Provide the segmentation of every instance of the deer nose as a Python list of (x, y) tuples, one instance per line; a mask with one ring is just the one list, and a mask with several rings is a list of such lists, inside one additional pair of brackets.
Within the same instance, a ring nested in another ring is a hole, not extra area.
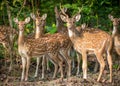
[(72, 25), (69, 23), (67, 23), (67, 26), (70, 27)]

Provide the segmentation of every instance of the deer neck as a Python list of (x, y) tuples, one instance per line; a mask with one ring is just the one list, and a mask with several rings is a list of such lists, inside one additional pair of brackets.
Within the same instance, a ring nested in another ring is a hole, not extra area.
[(40, 29), (42, 29), (42, 27), (40, 28), (40, 26), (36, 26), (36, 32), (35, 37), (36, 39), (40, 37), (42, 35), (42, 31)]
[(77, 27), (75, 26), (71, 26), (73, 27), (68, 28), (68, 34), (72, 42), (77, 38), (80, 36), (78, 36), (78, 32), (75, 28)]
[(23, 32), (25, 31), (19, 31), (18, 44), (19, 46), (23, 46), (24, 44), (24, 36)]
[(118, 30), (118, 26), (113, 26), (112, 37), (116, 36), (116, 35), (118, 32), (117, 28)]
[(64, 25), (63, 21), (59, 19), (56, 19), (56, 26), (58, 30), (58, 32), (63, 32), (65, 30), (63, 30), (65, 26)]
[(64, 26), (64, 22), (63, 24), (62, 20), (58, 19), (56, 19), (56, 26), (58, 27), (60, 27)]

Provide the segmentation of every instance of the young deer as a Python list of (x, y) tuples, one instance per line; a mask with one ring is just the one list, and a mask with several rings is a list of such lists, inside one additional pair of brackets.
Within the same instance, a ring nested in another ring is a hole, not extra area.
[(120, 19), (120, 18), (115, 18), (111, 15), (108, 15), (109, 19), (111, 20), (113, 24), (113, 28), (112, 35), (114, 41), (114, 45), (115, 51), (116, 51), (119, 56), (120, 54), (120, 41), (119, 37), (120, 39), (120, 34), (118, 30)]
[[(118, 30), (119, 25), (120, 21), (120, 18), (115, 18), (111, 15), (108, 15), (109, 19), (111, 20), (113, 24), (113, 28), (112, 35), (114, 43), (114, 48), (118, 55), (120, 56), (120, 32)], [(120, 67), (119, 65), (118, 70)], [(118, 62), (119, 62), (119, 61), (118, 60)]]
[[(35, 30), (35, 39), (37, 39), (41, 37), (43, 37), (44, 33), (45, 24), (46, 22), (47, 14), (42, 15), (42, 17), (40, 17), (38, 13), (37, 18), (33, 13), (29, 14), (31, 15), (31, 17), (35, 22), (36, 29)], [(46, 59), (44, 54), (42, 61), (42, 78), (44, 78), (45, 73), (44, 75), (45, 64), (45, 60), (47, 60), (47, 70), (50, 70), (48, 62), (48, 58), (47, 57)], [(37, 58), (37, 64), (35, 73), (34, 77), (37, 77), (38, 75), (38, 69), (40, 61), (41, 58)], [(47, 55), (46, 54), (46, 56), (47, 56)]]
[(100, 64), (100, 73), (98, 77), (97, 81), (100, 81), (100, 79), (102, 75), (105, 65), (105, 63), (103, 57), (103, 53), (107, 53), (107, 58), (109, 66), (110, 72), (110, 82), (112, 82), (112, 58), (110, 52), (112, 48), (112, 40), (111, 36), (104, 31), (100, 30), (101, 29), (96, 29), (89, 32), (87, 30), (87, 32), (84, 30), (83, 29), (80, 33), (77, 31), (76, 30), (75, 22), (78, 22), (80, 19), (81, 15), (79, 13), (75, 15), (71, 18), (69, 18), (69, 16), (63, 11), (61, 15), (61, 19), (65, 22), (67, 23), (68, 33), (71, 40), (74, 46), (74, 49), (78, 52), (82, 54), (82, 58), (83, 62), (82, 64), (83, 76), (84, 79), (87, 79), (87, 54), (92, 52), (93, 53), (96, 55), (97, 59)]
[(67, 63), (68, 65), (68, 76), (72, 75), (71, 74), (71, 60), (68, 55), (68, 52), (66, 52), (70, 49), (71, 45), (71, 42), (68, 36), (67, 38), (66, 35), (60, 33), (50, 34), (44, 34), (43, 30), (45, 25), (45, 21), (46, 15), (45, 14), (41, 17), (35, 17), (35, 15), (33, 14), (30, 16), (34, 19), (32, 20), (36, 20), (36, 26), (38, 26), (38, 28), (36, 29), (40, 29), (35, 31), (37, 32), (35, 33), (38, 33), (38, 31), (44, 35), (39, 36), (42, 37), (48, 37), (53, 39), (57, 39), (55, 40), (59, 41), (60, 45), (60, 49), (59, 52), (62, 56), (63, 58), (59, 58), (62, 60), (63, 59), (64, 61), (64, 58)]
[(53, 78), (55, 78), (58, 67), (58, 65), (57, 65), (58, 63), (61, 71), (61, 78), (63, 78), (63, 73), (62, 64), (63, 64), (61, 60), (58, 58), (58, 54), (60, 56), (58, 53), (60, 46), (58, 45), (60, 45), (58, 41), (53, 39), (47, 38), (48, 37), (44, 38), (33, 39), (35, 38), (27, 39), (25, 39), (24, 34), (24, 28), (25, 24), (29, 23), (30, 19), (30, 17), (29, 17), (24, 20), (26, 21), (18, 21), (18, 19), (16, 18), (14, 18), (14, 22), (17, 24), (18, 24), (19, 31), (18, 42), (18, 51), (21, 57), (22, 61), (22, 74), (21, 81), (26, 80), (24, 81), (28, 80), (28, 74), (30, 62), (30, 59), (33, 57), (40, 57), (46, 54), (48, 54), (50, 56), (50, 60), (52, 60), (52, 62), (53, 62), (55, 66), (55, 70), (54, 73)]
[[(9, 27), (11, 26), (6, 26), (2, 25), (0, 27), (0, 42), (3, 46), (5, 48), (5, 52), (8, 52), (10, 59), (11, 62), (10, 63), (9, 71), (11, 71), (12, 67), (12, 60), (13, 48), (12, 50), (14, 38), (17, 33), (17, 31), (13, 28)], [(8, 53), (5, 53), (5, 57), (6, 55)]]

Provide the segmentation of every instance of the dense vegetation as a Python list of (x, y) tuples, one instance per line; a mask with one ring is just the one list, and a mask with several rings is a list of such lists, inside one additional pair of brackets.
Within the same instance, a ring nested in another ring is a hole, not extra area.
[[(83, 10), (81, 12), (82, 16), (81, 20), (76, 24), (79, 25), (83, 23), (87, 23), (89, 26), (93, 27), (97, 27), (106, 31), (108, 31), (110, 32), (112, 28), (112, 24), (108, 18), (108, 14), (111, 14), (116, 17), (120, 17), (119, 13), (120, 11), (119, 6), (120, 8), (120, 0), (48, 0), (50, 1), (46, 0), (3, 0), (1, 1), (0, 2), (0, 25), (10, 25), (12, 27), (17, 28), (13, 21), (13, 18), (17, 17), (21, 20), (22, 20), (26, 17), (30, 16), (30, 13), (34, 13), (38, 10), (40, 11), (40, 15), (47, 13), (48, 17), (47, 16), (46, 28), (46, 32), (54, 33), (56, 31), (54, 9), (55, 6), (60, 6), (60, 4), (64, 7), (68, 8), (68, 11), (69, 15), (73, 15), (78, 11), (78, 7), (79, 8)], [(31, 18), (31, 23), (26, 25), (26, 33), (30, 33), (35, 30), (33, 30), (34, 26)], [(4, 49), (0, 50), (0, 57), (3, 57), (3, 50)]]
[[(111, 34), (112, 28), (112, 23), (108, 17), (109, 14), (113, 15), (115, 17), (119, 18), (120, 16), (120, 0), (0, 0), (0, 25), (6, 25), (15, 28), (17, 32), (18, 30), (17, 25), (13, 22), (13, 18), (17, 17), (20, 20), (24, 20), (25, 18), (30, 16), (30, 13), (36, 13), (38, 10), (40, 13), (40, 15), (47, 13), (47, 16), (45, 30), (47, 34), (48, 32), (52, 34), (56, 32), (57, 31), (55, 18), (55, 14), (54, 9), (56, 5), (60, 10), (60, 5), (63, 7), (68, 8), (67, 13), (70, 17), (71, 16), (75, 14), (80, 10), (81, 10), (81, 14), (82, 16), (79, 22), (76, 23), (76, 25), (80, 25), (83, 23), (85, 23), (90, 27), (98, 28), (103, 30)], [(16, 35), (14, 43), (14, 47), (12, 47), (11, 51), (13, 50), (14, 52), (9, 56), (8, 52), (6, 52), (2, 44), (0, 46), (0, 86), (2, 82), (8, 83), (8, 86), (14, 86), (12, 82), (16, 82), (20, 81), (21, 69), (22, 67), (21, 62), (21, 58), (19, 58), (17, 47), (17, 37)], [(89, 76), (88, 82), (87, 82), (83, 84), (83, 78), (78, 78), (79, 76), (76, 78), (76, 76), (71, 78), (70, 82), (66, 80), (65, 81), (64, 83), (71, 84), (71, 81), (73, 85), (69, 85), (71, 86), (74, 86), (75, 84), (78, 86), (92, 86), (98, 84), (97, 86), (118, 86), (118, 85), (120, 81), (120, 71), (119, 73), (120, 68), (119, 68), (118, 68), (119, 64), (119, 59), (118, 57), (116, 61), (115, 58), (114, 60), (115, 54), (114, 52), (113, 61), (113, 77), (113, 83), (101, 83), (95, 82), (95, 78), (96, 79), (98, 75), (96, 74), (90, 73)], [(26, 25), (25, 30), (25, 36), (34, 32), (35, 25), (32, 19), (30, 23)], [(30, 66), (32, 66), (30, 70), (30, 79), (32, 79), (33, 72), (35, 71), (36, 63), (37, 62), (33, 61)], [(11, 65), (13, 60), (13, 62), (14, 68), (12, 69), (13, 71), (9, 73), (7, 67), (9, 66), (10, 60), (11, 60)], [(33, 79), (33, 84), (37, 84), (39, 85), (43, 83), (44, 84), (38, 77), (37, 79)], [(96, 62), (89, 62), (88, 66), (90, 67), (88, 71), (91, 71), (94, 67), (94, 63)], [(47, 81), (48, 85), (49, 86), (50, 85), (48, 82), (52, 81), (49, 77), (52, 72), (50, 74), (48, 71), (47, 75), (48, 77), (46, 81)], [(27, 86), (32, 83), (32, 82), (26, 83), (27, 82), (21, 84), (24, 84)], [(51, 72), (53, 68), (54, 68), (50, 62)], [(72, 73), (75, 74), (76, 70), (77, 69), (73, 69)], [(74, 53), (72, 57), (75, 56), (76, 56), (75, 53)], [(104, 78), (101, 82), (105, 82)], [(55, 82), (53, 81), (53, 85), (54, 85), (56, 81)], [(18, 86), (18, 83), (13, 83), (17, 85)], [(12, 59), (8, 57), (13, 57)], [(20, 86), (24, 86), (25, 85), (20, 85)], [(35, 60), (37, 59), (33, 59), (31, 60)], [(107, 73), (105, 70), (105, 74)], [(118, 69), (118, 71), (117, 72), (117, 67)], [(78, 62), (76, 61), (75, 61), (76, 63)], [(7, 84), (4, 85), (7, 86)], [(1, 33), (0, 35), (1, 37)], [(7, 66), (6, 64), (7, 62)], [(10, 85), (9, 84), (10, 81)]]
[[(117, 0), (113, 1), (115, 0), (68, 0), (70, 1), (64, 0), (58, 0), (60, 1), (52, 0), (49, 1), (45, 0), (4, 0), (0, 2), (1, 3), (0, 10), (1, 10), (0, 13), (1, 21), (0, 19), (0, 24), (6, 24), (10, 23), (6, 20), (8, 20), (7, 17), (8, 16), (6, 4), (10, 5), (9, 6), (9, 11), (10, 9), (11, 13), (12, 18), (17, 16), (18, 17), (21, 19), (25, 17), (25, 16), (29, 16), (31, 12), (35, 12), (39, 9), (41, 13), (41, 14), (46, 13), (48, 14), (47, 23), (47, 25), (53, 25), (51, 24), (55, 23), (54, 8), (57, 4), (58, 7), (60, 4), (61, 3), (64, 7), (69, 8), (70, 12), (70, 14), (74, 14), (77, 10), (78, 12), (78, 7), (82, 8), (82, 13), (81, 11), (83, 19), (82, 18), (81, 22), (86, 22), (90, 24), (92, 21), (95, 27), (96, 26), (102, 26), (102, 24), (103, 22), (107, 27), (106, 22), (109, 22), (105, 20), (108, 19), (108, 14), (110, 14), (110, 13), (118, 17), (119, 9), (119, 1)], [(102, 20), (102, 23), (101, 22)]]
[[(112, 24), (108, 18), (108, 14), (111, 14), (116, 17), (119, 17), (120, 8), (119, 10), (120, 5), (120, 1), (118, 0), (48, 0), (50, 1), (46, 0), (3, 0), (1, 1), (0, 2), (0, 25), (9, 25), (15, 28), (17, 28), (13, 21), (13, 18), (17, 17), (21, 20), (22, 20), (26, 17), (30, 16), (31, 11), (32, 12), (34, 13), (38, 10), (40, 11), (40, 15), (47, 13), (48, 17), (47, 16), (46, 28), (46, 32), (54, 33), (56, 31), (54, 9), (55, 6), (60, 6), (60, 4), (64, 7), (68, 8), (68, 11), (69, 15), (74, 15), (78, 10), (78, 8), (82, 9), (81, 13), (82, 15), (82, 19), (76, 24), (79, 25), (83, 23), (87, 23), (89, 26), (93, 27), (97, 27), (106, 31), (110, 31), (112, 28)], [(34, 24), (31, 19), (31, 23), (26, 25), (26, 33), (30, 33), (32, 32), (34, 27)], [(3, 55), (3, 50), (0, 50), (0, 52), (2, 52), (0, 55), (0, 57), (2, 57), (1, 55)]]

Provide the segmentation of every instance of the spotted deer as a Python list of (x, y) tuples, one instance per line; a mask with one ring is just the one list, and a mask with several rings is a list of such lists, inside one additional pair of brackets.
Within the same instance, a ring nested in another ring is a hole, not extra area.
[[(32, 19), (35, 21), (35, 28), (36, 26), (35, 33), (35, 39), (37, 39), (41, 37), (43, 37), (44, 33), (45, 24), (47, 16), (47, 14), (42, 15), (42, 17), (40, 17), (38, 12), (37, 11), (37, 16), (36, 16), (32, 13), (30, 14)], [(42, 78), (44, 78), (45, 73), (44, 75), (45, 65), (45, 60), (47, 60), (47, 70), (50, 70), (48, 62), (48, 58), (47, 57), (46, 59), (44, 54), (42, 61)], [(34, 77), (37, 77), (38, 75), (38, 69), (41, 57), (39, 58), (37, 58), (37, 64), (35, 73)], [(47, 55), (46, 54), (46, 56), (47, 56)]]
[(95, 54), (100, 65), (100, 71), (99, 75), (97, 79), (97, 81), (100, 81), (102, 75), (105, 67), (105, 62), (103, 56), (104, 53), (107, 53), (107, 58), (109, 66), (110, 72), (110, 80), (108, 81), (112, 82), (112, 59), (110, 51), (111, 51), (112, 47), (112, 37), (107, 33), (106, 32), (99, 29), (96, 29), (89, 32), (84, 30), (83, 29), (80, 33), (77, 31), (76, 30), (75, 22), (78, 22), (79, 21), (81, 17), (80, 13), (78, 13), (71, 18), (63, 11), (61, 12), (64, 13), (60, 15), (62, 20), (65, 22), (66, 22), (69, 36), (73, 44), (74, 48), (77, 52), (81, 53), (82, 57), (82, 62), (83, 78), (86, 79), (87, 79), (87, 54), (92, 52), (93, 53)]
[[(57, 29), (57, 33), (60, 33), (65, 35), (68, 36), (68, 31), (66, 26), (65, 26), (63, 21), (61, 20), (60, 15), (62, 12), (61, 10), (64, 10), (66, 13), (67, 9), (68, 8), (62, 8), (60, 5), (60, 12), (57, 7), (56, 5), (54, 9), (55, 14), (56, 24)], [(72, 56), (74, 56), (75, 52), (72, 46), (71, 47), (68, 51), (68, 54)], [(72, 67), (74, 70), (75, 66), (75, 60), (74, 62), (75, 58), (72, 58)], [(79, 73), (79, 63), (81, 62), (78, 62), (77, 68), (77, 72), (76, 75), (80, 74)], [(80, 61), (80, 55), (78, 53), (77, 55), (77, 59), (79, 59), (78, 61)]]
[(111, 20), (113, 24), (113, 28), (112, 35), (114, 42), (114, 47), (118, 55), (120, 55), (120, 34), (118, 30), (120, 19), (120, 18), (115, 18), (111, 15), (108, 15), (109, 19)]
[[(85, 23), (84, 23), (82, 24), (80, 25), (82, 26), (77, 26), (76, 29), (79, 33), (80, 32), (83, 30), (90, 32), (91, 31), (95, 29), (96, 28), (87, 27), (89, 26)], [(95, 60), (96, 59), (92, 57), (95, 56), (94, 53), (90, 53), (88, 56), (88, 59), (89, 57), (91, 61), (95, 61), (94, 73), (95, 71), (96, 73), (99, 67), (99, 63)], [(77, 72), (79, 75), (80, 64), (79, 66), (81, 58), (82, 57), (79, 57), (78, 62), (78, 68)]]
[(108, 16), (110, 20), (111, 20), (113, 24), (113, 28), (112, 35), (114, 42), (114, 48), (118, 55), (120, 55), (120, 34), (118, 30), (120, 19), (120, 18), (115, 18), (111, 15), (109, 14)]
[[(12, 69), (12, 58), (13, 50), (12, 50), (14, 38), (17, 33), (17, 31), (13, 28), (12, 28), (9, 26), (1, 25), (0, 28), (0, 42), (3, 46), (5, 48), (5, 52), (8, 52), (10, 59), (11, 62), (10, 63), (9, 71), (13, 70)], [(5, 57), (6, 55), (8, 53), (5, 53)]]
[(25, 24), (29, 23), (30, 21), (30, 17), (28, 17), (23, 21), (18, 21), (18, 19), (16, 18), (14, 18), (14, 22), (17, 24), (18, 24), (19, 33), (18, 40), (18, 51), (21, 57), (22, 61), (22, 72), (21, 81), (25, 80), (26, 82), (28, 79), (28, 74), (30, 62), (30, 59), (33, 57), (40, 57), (46, 54), (46, 53), (50, 56), (50, 60), (54, 63), (55, 67), (53, 78), (55, 78), (58, 68), (58, 64), (59, 65), (61, 72), (61, 78), (63, 78), (63, 71), (62, 66), (63, 62), (57, 57), (60, 56), (58, 53), (60, 46), (59, 47), (60, 43), (57, 40), (48, 38), (49, 37), (35, 39), (35, 38), (26, 39), (24, 36), (24, 30)]
[(65, 60), (66, 63), (67, 61), (68, 69), (67, 73), (69, 77), (71, 74), (71, 60), (69, 56), (68, 55), (68, 50), (69, 50), (71, 46), (71, 42), (68, 36), (65, 35), (60, 33), (50, 34), (46, 34), (43, 32), (44, 30), (43, 31), (45, 24), (44, 25), (46, 16), (45, 13), (42, 17), (38, 16), (40, 17), (36, 17), (33, 13), (31, 16), (33, 20), (36, 20), (35, 24), (36, 22), (36, 26), (38, 26), (38, 28), (36, 29), (40, 29), (35, 31), (37, 32), (35, 33), (38, 33), (38, 31), (44, 35), (38, 36), (41, 37), (48, 37), (53, 39), (57, 39), (55, 40), (59, 41), (60, 45), (60, 48), (59, 53), (61, 54), (62, 58), (59, 58)]

